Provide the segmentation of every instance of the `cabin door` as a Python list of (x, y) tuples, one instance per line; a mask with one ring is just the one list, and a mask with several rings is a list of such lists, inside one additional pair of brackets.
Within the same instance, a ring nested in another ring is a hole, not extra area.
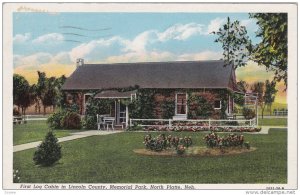
[(126, 123), (126, 106), (119, 101), (116, 101), (116, 123), (117, 125), (121, 125), (122, 123)]

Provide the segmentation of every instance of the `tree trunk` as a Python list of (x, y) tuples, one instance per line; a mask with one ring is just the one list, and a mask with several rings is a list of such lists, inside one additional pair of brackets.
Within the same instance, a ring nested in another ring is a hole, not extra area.
[(24, 118), (26, 113), (26, 108), (24, 106), (23, 113)]
[(37, 107), (39, 115), (40, 114), (41, 108), (40, 101), (39, 97), (37, 101)]
[(262, 108), (262, 119), (263, 119), (265, 107), (265, 104)]
[(24, 116), (24, 108), (22, 106), (21, 111), (21, 115)]
[(39, 102), (38, 104), (38, 111), (39, 115), (41, 111), (41, 107)]
[(44, 111), (44, 115), (46, 115), (46, 106), (43, 107)]

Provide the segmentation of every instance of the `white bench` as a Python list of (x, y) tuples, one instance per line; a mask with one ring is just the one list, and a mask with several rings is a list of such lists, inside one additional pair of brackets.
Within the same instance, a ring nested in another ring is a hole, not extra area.
[(114, 117), (111, 117), (107, 115), (98, 115), (97, 113), (97, 124), (98, 130), (101, 130), (101, 124), (105, 129), (105, 126), (107, 131), (109, 128), (110, 125), (111, 127), (114, 131), (114, 127), (115, 119)]
[(25, 124), (27, 121), (25, 117), (19, 116), (13, 116), (13, 124)]

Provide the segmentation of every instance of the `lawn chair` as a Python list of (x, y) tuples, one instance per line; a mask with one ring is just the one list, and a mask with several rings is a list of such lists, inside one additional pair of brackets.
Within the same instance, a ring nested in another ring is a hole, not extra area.
[(97, 115), (97, 128), (98, 126), (97, 130), (101, 130), (101, 126), (102, 124), (105, 130), (105, 126), (106, 124), (103, 120), (103, 116), (98, 114)]

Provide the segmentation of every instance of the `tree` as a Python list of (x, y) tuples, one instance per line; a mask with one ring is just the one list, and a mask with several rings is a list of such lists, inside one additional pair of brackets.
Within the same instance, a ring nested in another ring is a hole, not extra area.
[(249, 84), (245, 81), (241, 80), (237, 82), (237, 84), (238, 88), (244, 92), (245, 93), (246, 93), (248, 88), (249, 88)]
[(61, 147), (58, 143), (58, 139), (55, 136), (52, 131), (49, 131), (46, 136), (44, 141), (40, 144), (34, 154), (34, 155), (33, 159), (36, 165), (48, 166), (52, 165), (59, 160), (62, 156), (61, 151)]
[(40, 106), (40, 101), (37, 90), (37, 86), (38, 85), (34, 84), (31, 86), (32, 94), (33, 101), (35, 105), (35, 111), (36, 113), (40, 113), (41, 105)]
[(58, 106), (62, 107), (64, 103), (65, 99), (65, 95), (61, 90), (62, 87), (66, 79), (66, 78), (63, 74), (61, 77), (57, 78), (53, 77), (47, 78), (45, 73), (43, 72), (39, 72), (38, 70), (38, 81), (36, 86), (35, 87), (36, 92), (37, 102), (42, 102), (44, 110), (44, 115), (46, 112), (46, 108), (52, 106), (55, 111), (56, 106)]
[(23, 76), (16, 74), (14, 74), (13, 77), (13, 104), (17, 106), (18, 106), (18, 111), (19, 111), (21, 107), (21, 112), (24, 116), (27, 108), (31, 105), (33, 101), (32, 94), (32, 90), (28, 82)]
[(220, 28), (218, 32), (211, 32), (214, 34), (218, 35), (218, 38), (214, 41), (222, 44), (223, 52), (223, 59), (225, 62), (224, 66), (230, 65), (233, 64), (235, 69), (239, 67), (245, 66), (247, 62), (250, 55), (252, 49), (251, 42), (248, 36), (247, 35), (247, 31), (245, 26), (241, 26), (239, 22), (240, 21), (234, 21), (232, 24), (229, 17), (227, 17), (227, 23), (223, 25), (223, 28)]
[(52, 106), (56, 107), (55, 106), (56, 104), (56, 100), (57, 90), (55, 88), (56, 82), (56, 78), (54, 77), (49, 77), (51, 78), (46, 78), (45, 83), (45, 88), (43, 89), (41, 97), (42, 103), (44, 107), (44, 114), (46, 114), (46, 108)]
[(65, 75), (62, 75), (62, 76), (56, 79), (55, 84), (56, 95), (55, 100), (56, 98), (55, 103), (55, 108), (56, 106), (63, 107), (66, 99), (66, 95), (61, 89), (67, 78), (66, 79)]
[[(42, 102), (43, 94), (46, 88), (46, 74), (43, 72), (37, 71), (38, 75), (38, 81), (35, 88), (36, 91), (37, 101)], [(45, 106), (44, 108), (44, 113), (45, 111)], [(39, 114), (40, 112), (40, 107), (39, 109)]]
[(269, 80), (266, 80), (265, 83), (261, 82), (254, 83), (252, 86), (252, 92), (258, 93), (258, 105), (259, 105), (261, 109), (261, 110), (262, 119), (264, 115), (264, 111), (267, 105), (270, 109), (271, 110), (272, 103), (274, 102), (277, 91), (275, 88), (276, 86), (276, 82), (274, 81), (270, 82)]
[(271, 108), (273, 103), (275, 99), (275, 96), (278, 90), (275, 89), (276, 85), (276, 82), (272, 81), (271, 83), (269, 80), (266, 80), (265, 85), (265, 93), (263, 98), (264, 100), (265, 105), (269, 107), (270, 111), (270, 116), (272, 112), (272, 109)]
[(260, 107), (262, 112), (261, 115), (262, 113), (262, 117), (263, 119), (264, 107), (265, 109), (264, 104), (264, 83), (262, 82), (258, 82), (254, 83), (251, 87), (251, 90), (253, 93), (257, 93), (257, 103), (259, 107)]
[(246, 93), (248, 88), (249, 88), (249, 84), (245, 81), (241, 80), (237, 82), (237, 85), (238, 89), (242, 91), (243, 93), (243, 94), (235, 93), (233, 95), (235, 105), (236, 104), (240, 106), (244, 106), (245, 98), (244, 99), (244, 93)]
[(284, 81), (286, 88), (287, 86), (287, 54), (288, 50), (287, 41), (288, 37), (287, 36), (287, 13), (257, 13), (253, 14), (250, 14), (250, 18), (254, 18), (258, 21), (256, 23), (260, 29), (256, 32), (256, 36), (262, 38), (261, 42), (254, 47), (252, 56), (252, 60), (256, 62), (260, 65), (265, 66), (267, 70), (274, 71), (275, 75), (274, 76), (274, 80), (278, 82), (282, 80)]

